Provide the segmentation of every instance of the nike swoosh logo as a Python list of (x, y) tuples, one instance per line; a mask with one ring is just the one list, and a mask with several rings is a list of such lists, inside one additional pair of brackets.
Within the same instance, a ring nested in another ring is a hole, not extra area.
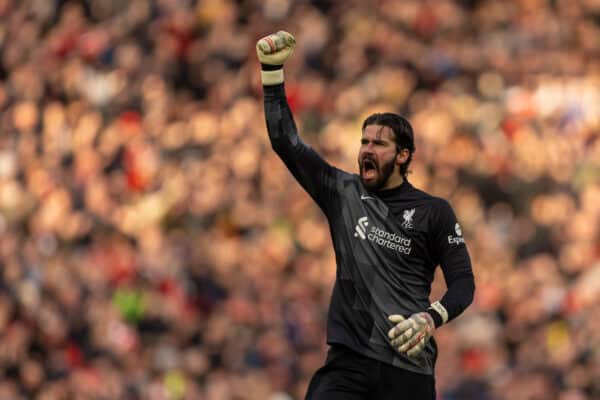
[(368, 196), (364, 195), (361, 195), (361, 200), (375, 200), (375, 198), (373, 197)]

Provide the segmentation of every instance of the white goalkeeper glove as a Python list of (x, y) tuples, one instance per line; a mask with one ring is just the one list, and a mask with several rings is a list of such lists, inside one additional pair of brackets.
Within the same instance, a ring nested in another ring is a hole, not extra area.
[(263, 85), (275, 85), (284, 82), (283, 65), (292, 53), (296, 42), (294, 36), (285, 31), (278, 31), (277, 33), (271, 34), (258, 40), (256, 47), (257, 55), (262, 67), (261, 76)]
[(401, 315), (393, 314), (387, 318), (396, 325), (388, 331), (388, 335), (392, 346), (400, 353), (405, 353), (410, 357), (415, 357), (423, 350), (436, 328), (434, 320), (429, 311), (435, 311), (439, 316), (438, 324), (442, 324), (448, 322), (448, 312), (440, 302), (436, 300), (429, 308), (427, 312), (422, 312), (413, 314), (407, 319)]

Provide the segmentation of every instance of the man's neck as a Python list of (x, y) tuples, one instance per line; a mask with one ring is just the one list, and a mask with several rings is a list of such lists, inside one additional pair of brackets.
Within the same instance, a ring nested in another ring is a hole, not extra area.
[(387, 181), (384, 186), (383, 186), (378, 190), (387, 190), (399, 187), (400, 186), (404, 183), (404, 178), (400, 175), (395, 175), (397, 176), (390, 177)]

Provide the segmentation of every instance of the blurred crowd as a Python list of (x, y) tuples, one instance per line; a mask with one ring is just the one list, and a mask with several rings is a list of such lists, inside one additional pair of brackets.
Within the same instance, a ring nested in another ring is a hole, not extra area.
[[(287, 93), (302, 137), (335, 166), (355, 172), (362, 120), (373, 111), (395, 111), (407, 116), (415, 127), (417, 147), (409, 179), (415, 186), (450, 200), (461, 222), (473, 262), (477, 288), (475, 301), (464, 315), (435, 332), (440, 351), (436, 370), (439, 400), (480, 399), (600, 400), (600, 3), (596, 0), (370, 0), (86, 0), (0, 0), (0, 399), (131, 399), (282, 400), (301, 399), (312, 374), (324, 362), (326, 315), (336, 264), (325, 219), (269, 147), (263, 115), (259, 69), (254, 50), (256, 39), (282, 28), (295, 34), (299, 46), (286, 66)], [(443, 276), (437, 273), (431, 300), (444, 294)]]

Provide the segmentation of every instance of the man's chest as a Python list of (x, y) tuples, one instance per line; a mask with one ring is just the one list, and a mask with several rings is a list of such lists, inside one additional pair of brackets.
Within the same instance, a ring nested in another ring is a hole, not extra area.
[(350, 201), (340, 204), (340, 218), (335, 222), (336, 226), (334, 232), (345, 235), (351, 246), (357, 251), (366, 249), (382, 256), (405, 258), (417, 258), (423, 261), (428, 260), (428, 243), (430, 221), (429, 208), (425, 205), (415, 202), (405, 202), (391, 206), (377, 197), (361, 195), (357, 201)]

